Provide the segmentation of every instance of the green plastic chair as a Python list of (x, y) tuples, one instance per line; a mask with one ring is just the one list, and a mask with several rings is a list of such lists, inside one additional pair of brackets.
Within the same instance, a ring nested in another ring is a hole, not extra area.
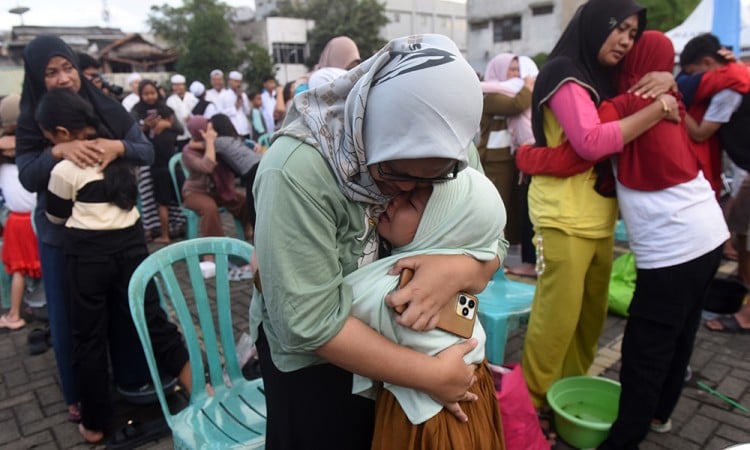
[(267, 148), (271, 146), (270, 138), (272, 134), (273, 133), (266, 133), (260, 136), (259, 136), (257, 141), (259, 145), (264, 146)]
[[(228, 271), (230, 257), (249, 261), (254, 248), (244, 241), (225, 237), (207, 237), (179, 242), (158, 250), (146, 258), (134, 272), (129, 285), (129, 297), (131, 313), (146, 356), (153, 383), (165, 418), (173, 433), (174, 449), (225, 448), (263, 448), (265, 444), (266, 402), (261, 379), (249, 381), (243, 377), (237, 358), (233, 333)], [(149, 334), (144, 309), (144, 298), (147, 285), (153, 279), (174, 310), (183, 333), (188, 350), (192, 369), (193, 387), (188, 406), (173, 415), (170, 411), (164, 393)], [(210, 298), (199, 265), (201, 255), (213, 255), (216, 263), (216, 301)], [(195, 320), (175, 272), (175, 263), (184, 268), (186, 264), (193, 295)], [(204, 381), (206, 372), (214, 392), (213, 397), (207, 394)], [(225, 375), (230, 382), (230, 386), (225, 385)], [(207, 373), (204, 364), (204, 356), (208, 366)]]
[[(186, 218), (186, 239), (193, 239), (198, 237), (198, 233), (200, 218), (196, 212), (183, 206), (181, 191), (176, 174), (179, 166), (183, 172), (184, 175), (187, 179), (188, 175), (187, 170), (182, 163), (182, 153), (177, 153), (170, 158), (169, 165), (169, 171), (176, 197), (178, 204)], [(237, 238), (241, 240), (245, 240), (243, 225), (239, 219), (233, 218), (234, 220)], [(226, 209), (219, 207), (219, 214), (226, 212)]]

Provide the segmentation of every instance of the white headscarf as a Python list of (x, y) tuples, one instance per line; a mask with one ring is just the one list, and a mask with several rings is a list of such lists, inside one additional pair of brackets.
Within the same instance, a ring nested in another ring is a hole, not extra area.
[(342, 193), (350, 200), (380, 205), (387, 201), (370, 177), (367, 165), (389, 160), (429, 158), (444, 158), (458, 160), (461, 168), (467, 166), (467, 149), (479, 125), (482, 109), (482, 95), (477, 76), (450, 39), (441, 35), (427, 34), (394, 39), (376, 54), (333, 82), (296, 95), (282, 128), (276, 135), (289, 135), (312, 145), (328, 160), (336, 176)]

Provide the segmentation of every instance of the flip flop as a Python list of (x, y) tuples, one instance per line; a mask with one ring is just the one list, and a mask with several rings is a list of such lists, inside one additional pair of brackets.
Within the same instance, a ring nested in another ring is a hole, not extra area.
[(171, 430), (163, 418), (143, 422), (130, 420), (123, 426), (116, 431), (107, 441), (107, 449), (117, 450), (132, 449), (140, 446), (146, 443), (151, 442), (171, 434)]
[(235, 267), (237, 268), (230, 269), (228, 275), (228, 279), (231, 281), (239, 281), (251, 279), (253, 278), (253, 274), (249, 267)]
[(743, 334), (750, 334), (750, 328), (746, 328), (742, 327), (733, 314), (719, 316), (712, 320), (719, 323), (722, 327), (721, 329), (717, 329), (709, 327), (708, 324), (711, 321), (707, 321), (705, 325), (710, 331)]
[(3, 314), (0, 318), (0, 328), (4, 328), (10, 330), (18, 330), (26, 325), (26, 321), (21, 318), (16, 321), (10, 321), (7, 316), (8, 315)]
[(538, 418), (540, 427), (545, 439), (550, 445), (550, 446), (554, 447), (557, 441), (557, 434), (554, 429), (554, 425), (553, 412), (550, 410), (543, 410), (541, 411), (537, 411), (537, 418)]

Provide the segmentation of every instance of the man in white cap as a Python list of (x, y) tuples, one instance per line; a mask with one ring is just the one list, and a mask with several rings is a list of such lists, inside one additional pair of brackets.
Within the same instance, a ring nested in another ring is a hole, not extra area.
[(193, 116), (201, 115), (208, 119), (209, 119), (218, 112), (215, 106), (212, 102), (206, 101), (205, 96), (205, 86), (199, 81), (193, 81), (188, 89), (198, 100), (198, 102), (191, 112)]
[(216, 103), (221, 92), (225, 90), (224, 77), (224, 72), (218, 69), (215, 69), (210, 72), (210, 80), (212, 88), (206, 91), (206, 101)]
[(190, 134), (187, 128), (187, 122), (191, 114), (192, 110), (198, 102), (197, 98), (191, 93), (186, 90), (186, 80), (184, 76), (179, 74), (175, 74), (170, 78), (172, 93), (167, 99), (166, 104), (174, 111), (175, 116), (182, 126), (184, 131), (177, 139), (177, 148), (182, 148), (182, 146), (190, 140)]
[(236, 70), (229, 73), (228, 80), (229, 87), (221, 93), (216, 103), (218, 111), (229, 117), (238, 134), (244, 138), (248, 138), (250, 134), (250, 130), (248, 116), (251, 111), (250, 103), (246, 94), (242, 89), (242, 74)]
[(138, 89), (139, 84), (142, 79), (141, 74), (134, 72), (128, 75), (127, 84), (131, 91), (122, 101), (123, 107), (129, 112), (132, 110), (133, 106), (139, 102), (140, 100)]

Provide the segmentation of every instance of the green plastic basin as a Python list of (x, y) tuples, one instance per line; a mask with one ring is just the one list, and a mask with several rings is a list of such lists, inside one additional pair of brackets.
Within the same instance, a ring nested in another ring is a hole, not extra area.
[(607, 437), (610, 429), (617, 416), (621, 388), (618, 382), (609, 379), (598, 377), (579, 376), (560, 379), (552, 385), (547, 394), (547, 400), (554, 413), (554, 424), (558, 435), (569, 444), (580, 449), (594, 448), (601, 444)]

